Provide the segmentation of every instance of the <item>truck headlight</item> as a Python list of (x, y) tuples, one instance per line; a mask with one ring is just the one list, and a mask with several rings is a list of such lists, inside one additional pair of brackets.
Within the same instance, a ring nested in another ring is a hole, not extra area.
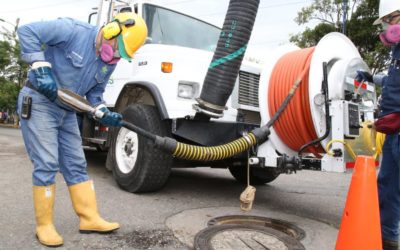
[(199, 88), (199, 84), (195, 82), (180, 81), (178, 85), (178, 97), (188, 99), (193, 99), (197, 97), (198, 96)]

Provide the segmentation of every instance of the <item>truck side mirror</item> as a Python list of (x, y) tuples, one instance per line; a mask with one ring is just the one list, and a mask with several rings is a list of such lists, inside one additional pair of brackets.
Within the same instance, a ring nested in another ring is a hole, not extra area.
[(91, 14), (90, 12), (88, 19), (88, 23), (91, 24), (92, 18), (92, 16), (99, 14), (96, 12), (92, 12)]

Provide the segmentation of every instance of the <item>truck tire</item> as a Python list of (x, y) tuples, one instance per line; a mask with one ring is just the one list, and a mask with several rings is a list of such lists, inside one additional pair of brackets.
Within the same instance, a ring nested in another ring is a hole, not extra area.
[[(112, 143), (113, 151), (112, 157), (113, 161), (113, 174), (116, 181), (121, 188), (130, 192), (136, 193), (156, 191), (162, 188), (166, 184), (171, 172), (172, 156), (156, 149), (153, 142), (125, 128), (122, 127), (115, 130)], [(142, 104), (130, 104), (122, 113), (124, 119), (150, 132), (160, 136), (169, 136), (168, 124), (166, 121), (162, 121), (156, 107)]]
[[(275, 180), (280, 174), (275, 168), (250, 168), (250, 184), (253, 185), (260, 185), (264, 184), (269, 183)], [(230, 172), (235, 179), (241, 183), (246, 184), (247, 184), (247, 167), (245, 166), (240, 167), (240, 166), (232, 166), (228, 168)]]

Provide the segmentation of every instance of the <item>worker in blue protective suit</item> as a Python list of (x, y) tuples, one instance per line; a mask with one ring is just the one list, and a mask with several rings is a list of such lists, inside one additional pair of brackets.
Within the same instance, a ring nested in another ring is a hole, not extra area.
[(98, 213), (93, 183), (89, 179), (86, 168), (87, 164), (81, 144), (81, 139), (75, 112), (62, 104), (57, 98), (57, 88), (67, 89), (85, 97), (96, 108), (106, 113), (98, 122), (108, 126), (121, 126), (122, 115), (112, 112), (106, 107), (102, 96), (106, 85), (120, 58), (130, 60), (135, 52), (144, 42), (147, 36), (147, 28), (143, 19), (133, 13), (125, 12), (116, 15), (112, 21), (101, 28), (68, 18), (62, 18), (52, 21), (37, 22), (21, 26), (17, 31), (20, 42), (22, 59), (31, 65), (26, 86), (22, 88), (18, 100), (18, 110), (21, 120), (21, 128), (27, 152), (33, 164), (33, 195), (36, 220), (36, 235), (40, 243), (47, 246), (59, 246), (63, 244), (63, 239), (57, 232), (53, 223), (53, 210), (55, 195), (55, 175), (60, 171), (67, 184), (74, 209), (80, 219), (80, 233), (87, 233), (96, 232), (101, 233), (112, 232), (121, 226), (117, 223), (113, 223), (103, 220)]
[(372, 76), (366, 72), (358, 72), (357, 77), (362, 81), (373, 81), (374, 83), (382, 85), (382, 91), (378, 119), (375, 123), (377, 130), (386, 133), (386, 137), (382, 151), (382, 160), (378, 177), (378, 187), (383, 249), (386, 250), (398, 249), (400, 213), (400, 145), (399, 134), (400, 128), (399, 124), (400, 114), (400, 0), (381, 0), (379, 8), (379, 17), (373, 24), (381, 24), (384, 30), (380, 35), (381, 41), (386, 45), (391, 47), (391, 62), (387, 76), (382, 77), (377, 75)]

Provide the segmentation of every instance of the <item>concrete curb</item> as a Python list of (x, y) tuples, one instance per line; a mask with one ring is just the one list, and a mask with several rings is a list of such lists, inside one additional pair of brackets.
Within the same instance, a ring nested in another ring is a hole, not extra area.
[(19, 129), (19, 126), (14, 124), (8, 124), (0, 123), (0, 127), (11, 128)]

